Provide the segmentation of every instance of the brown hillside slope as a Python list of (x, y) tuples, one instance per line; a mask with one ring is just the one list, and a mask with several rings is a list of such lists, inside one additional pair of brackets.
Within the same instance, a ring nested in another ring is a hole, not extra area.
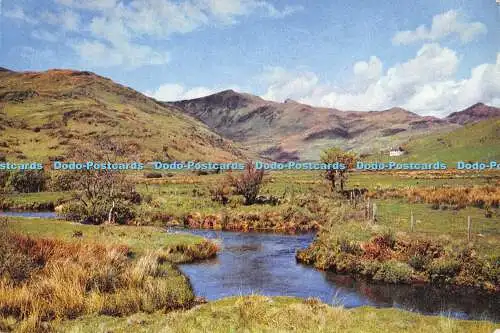
[(8, 160), (43, 161), (56, 158), (71, 159), (72, 153), (82, 148), (98, 149), (97, 146), (103, 146), (119, 158), (128, 160), (139, 159), (144, 160), (185, 160), (192, 159), (221, 161), (240, 160), (245, 158), (247, 152), (238, 146), (214, 133), (205, 125), (173, 107), (166, 106), (136, 91), (90, 72), (67, 70), (51, 70), (43, 72), (16, 72), (4, 69), (0, 71), (0, 154)]

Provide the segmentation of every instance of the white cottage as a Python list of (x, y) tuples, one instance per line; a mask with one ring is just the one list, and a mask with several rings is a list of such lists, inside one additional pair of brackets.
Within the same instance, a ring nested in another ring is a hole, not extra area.
[(406, 151), (401, 147), (397, 147), (399, 148), (394, 148), (389, 151), (389, 156), (393, 157), (394, 156), (400, 156), (406, 153)]

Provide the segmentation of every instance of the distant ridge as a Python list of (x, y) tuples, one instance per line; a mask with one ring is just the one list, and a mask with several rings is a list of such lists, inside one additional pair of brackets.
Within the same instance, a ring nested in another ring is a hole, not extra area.
[(378, 111), (363, 112), (359, 111), (343, 111), (332, 108), (314, 107), (289, 99), (281, 103), (265, 100), (260, 97), (231, 90), (226, 90), (221, 92), (200, 98), (167, 103), (200, 120), (222, 136), (241, 143), (266, 157), (278, 160), (294, 158), (294, 159), (317, 160), (322, 150), (333, 145), (363, 153), (376, 153), (404, 143), (413, 138), (437, 132), (445, 133), (461, 127), (462, 125), (500, 116), (500, 109), (478, 103), (462, 111), (456, 112), (445, 118), (439, 118), (432, 116), (423, 116), (399, 107)]

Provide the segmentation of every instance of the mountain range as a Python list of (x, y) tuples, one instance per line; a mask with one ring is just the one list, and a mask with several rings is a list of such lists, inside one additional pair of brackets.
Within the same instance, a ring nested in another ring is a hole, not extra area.
[[(466, 155), (479, 146), (486, 150), (498, 151), (500, 144), (500, 122), (489, 120), (500, 118), (500, 109), (479, 103), (443, 118), (424, 116), (397, 107), (386, 110), (365, 112), (341, 110), (311, 106), (288, 99), (282, 103), (268, 101), (254, 95), (228, 90), (197, 99), (169, 102), (159, 101), (91, 72), (58, 69), (41, 72), (17, 72), (0, 67), (0, 160), (17, 161), (43, 161), (74, 158), (81, 149), (110, 153), (120, 159), (135, 160), (184, 160), (231, 161), (261, 158), (276, 160), (318, 160), (321, 150), (334, 146), (352, 150), (362, 155), (379, 154), (400, 145), (412, 147), (421, 154), (431, 145), (437, 155), (442, 150), (451, 149), (455, 134), (464, 138), (454, 156)], [(479, 122), (488, 122), (487, 126), (472, 126)], [(431, 142), (422, 138), (433, 138)]]
[(163, 104), (176, 107), (201, 121), (221, 135), (253, 149), (263, 156), (275, 160), (317, 160), (321, 151), (334, 145), (363, 154), (379, 153), (401, 145), (415, 138), (438, 132), (446, 133), (458, 129), (464, 125), (492, 118), (500, 117), (500, 109), (479, 103), (461, 111), (455, 112), (443, 119), (430, 116), (422, 116), (404, 109), (396, 107), (387, 110), (363, 112), (357, 111), (343, 111), (331, 108), (314, 107), (288, 99), (282, 103), (268, 101), (253, 95), (228, 90), (208, 96), (195, 99), (172, 102)]

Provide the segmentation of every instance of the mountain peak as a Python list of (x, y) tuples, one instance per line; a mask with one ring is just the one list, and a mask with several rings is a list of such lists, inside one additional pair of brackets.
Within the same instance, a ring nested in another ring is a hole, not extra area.
[(496, 117), (500, 117), (500, 108), (489, 106), (483, 103), (479, 102), (461, 111), (455, 112), (448, 115), (445, 119), (453, 123), (457, 123), (462, 125)]

